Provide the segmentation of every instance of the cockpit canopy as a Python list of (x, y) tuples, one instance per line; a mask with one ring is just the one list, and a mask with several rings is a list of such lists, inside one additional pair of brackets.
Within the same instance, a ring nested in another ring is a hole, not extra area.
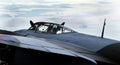
[(29, 30), (33, 30), (37, 32), (48, 33), (54, 34), (58, 34), (67, 33), (74, 32), (74, 31), (68, 28), (64, 27), (65, 22), (64, 22), (61, 24), (54, 23), (46, 22), (38, 22), (34, 23), (31, 21), (30, 20), (31, 28), (30, 26)]

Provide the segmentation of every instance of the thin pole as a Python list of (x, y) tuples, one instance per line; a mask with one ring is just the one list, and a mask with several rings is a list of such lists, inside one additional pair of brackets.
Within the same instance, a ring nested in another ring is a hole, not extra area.
[(106, 19), (104, 19), (104, 22), (102, 31), (101, 38), (104, 38), (104, 34), (106, 22)]

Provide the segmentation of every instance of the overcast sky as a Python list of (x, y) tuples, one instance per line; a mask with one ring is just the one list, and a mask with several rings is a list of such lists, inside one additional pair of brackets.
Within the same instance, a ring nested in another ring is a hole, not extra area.
[(95, 35), (100, 36), (104, 19), (106, 18), (107, 20), (106, 30), (105, 33), (105, 37), (111, 38), (115, 39), (120, 40), (120, 29), (119, 31), (120, 25), (120, 4), (119, 0), (0, 0), (0, 19), (1, 21), (0, 25), (1, 29), (5, 28), (3, 29), (14, 30), (24, 28), (28, 28), (29, 24), (28, 23), (29, 20), (38, 21), (48, 21), (52, 22), (61, 23), (65, 21), (66, 22), (66, 26), (71, 28), (79, 32), (87, 34)]

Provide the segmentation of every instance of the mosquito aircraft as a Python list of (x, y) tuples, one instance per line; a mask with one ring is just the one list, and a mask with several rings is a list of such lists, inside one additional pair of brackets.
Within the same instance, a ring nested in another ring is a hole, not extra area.
[[(103, 33), (105, 32), (102, 32), (102, 37), (98, 37), (80, 33), (77, 32), (64, 26), (65, 25), (65, 21), (61, 24), (54, 23), (48, 22), (37, 22), (35, 23), (30, 20), (31, 27), (27, 29), (19, 30), (12, 32), (13, 31), (0, 30), (0, 61), (1, 65), (104, 65), (102, 64), (111, 65), (120, 65), (120, 45), (120, 41), (104, 38), (103, 37)], [(105, 22), (104, 24), (103, 31), (105, 27)]]

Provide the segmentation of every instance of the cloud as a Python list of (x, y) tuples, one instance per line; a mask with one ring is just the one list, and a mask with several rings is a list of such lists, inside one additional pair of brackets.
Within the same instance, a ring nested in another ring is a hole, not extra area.
[(6, 14), (2, 15), (0, 15), (0, 17), (12, 17), (10, 15)]
[[(33, 16), (31, 17), (38, 16), (47, 16), (51, 15), (56, 16), (71, 17), (75, 18), (76, 16), (76, 18), (83, 17), (81, 18), (87, 17), (91, 17), (91, 16), (96, 18), (96, 16), (102, 16), (107, 15), (111, 13), (111, 1), (105, 0), (107, 1), (97, 0), (99, 1), (93, 0), (76, 0), (78, 1), (72, 0), (66, 0), (62, 1), (58, 0), (42, 0), (44, 1), (36, 0), (35, 1), (29, 0), (10, 0), (12, 1), (5, 0), (3, 1), (1, 0), (1, 5), (2, 3), (6, 6), (4, 6), (5, 11), (4, 9), (5, 12), (1, 15), (6, 16), (15, 16), (19, 17), (19, 16), (23, 17), (27, 17), (31, 16), (29, 17)], [(60, 14), (56, 14), (57, 11)], [(3, 8), (2, 6), (1, 8)]]
[(96, 11), (88, 12), (87, 11), (87, 16), (102, 16), (110, 14), (110, 11), (108, 10), (94, 10)]
[(50, 2), (61, 3), (65, 3), (63, 4), (67, 3), (72, 4), (85, 3), (92, 2), (96, 2), (96, 0), (45, 0), (43, 1)]
[[(41, 16), (38, 14), (42, 14), (43, 16), (43, 12), (45, 15), (45, 13), (50, 12), (54, 12), (52, 11), (57, 12), (58, 10), (61, 11), (66, 8), (71, 8), (73, 7), (69, 4), (60, 4), (46, 5), (39, 5), (41, 4), (37, 5), (38, 4), (35, 5), (31, 4), (33, 5), (28, 5), (24, 4), (26, 5), (22, 4), (12, 4), (4, 6), (4, 8), (5, 12), (9, 12), (8, 11), (12, 13), (13, 14), (8, 14), (8, 15), (17, 17), (15, 16), (21, 16), (19, 15), (24, 16), (29, 16), (27, 17), (32, 16)], [(3, 15), (4, 16), (7, 14)]]
[(55, 8), (72, 8), (72, 5), (70, 4), (56, 4), (52, 6)]

